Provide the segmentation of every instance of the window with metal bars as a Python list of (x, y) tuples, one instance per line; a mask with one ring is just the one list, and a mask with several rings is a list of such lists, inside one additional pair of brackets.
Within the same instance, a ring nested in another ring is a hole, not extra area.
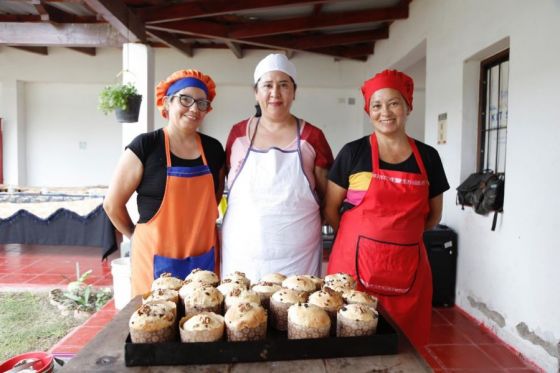
[(481, 62), (480, 95), (479, 111), (478, 162), (478, 171), (493, 170), (495, 173), (505, 175), (507, 134), (508, 114), (508, 88), (509, 66), (509, 49), (497, 54)]

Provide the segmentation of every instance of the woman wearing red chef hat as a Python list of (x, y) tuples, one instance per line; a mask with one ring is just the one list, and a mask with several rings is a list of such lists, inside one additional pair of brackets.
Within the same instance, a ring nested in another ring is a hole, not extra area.
[[(218, 216), (217, 202), (223, 193), (225, 151), (218, 140), (197, 132), (205, 117), (212, 108), (211, 103), (215, 96), (215, 84), (210, 77), (196, 70), (181, 70), (174, 73), (156, 86), (156, 104), (161, 114), (169, 122), (164, 128), (137, 136), (127, 147), (119, 162), (104, 202), (104, 207), (109, 217), (117, 229), (132, 240), (131, 258), (132, 262), (132, 293), (136, 295), (149, 292), (152, 281), (163, 273), (169, 273), (183, 280), (195, 267), (213, 271), (218, 268), (217, 235), (215, 222)], [(135, 226), (126, 209), (126, 203), (135, 190), (138, 194), (137, 200), (140, 218)]]
[(433, 148), (421, 142), (408, 137), (405, 130), (407, 118), (413, 107), (413, 80), (403, 73), (395, 70), (385, 70), (365, 82), (362, 88), (366, 110), (373, 125), (374, 132), (370, 135), (346, 144), (338, 155), (330, 171), (324, 211), (327, 220), (337, 232), (328, 266), (327, 273), (347, 272), (356, 279), (360, 290), (364, 290), (378, 297), (381, 305), (415, 345), (422, 346), (428, 342), (431, 318), (432, 283), (431, 272), (422, 238), (424, 230), (434, 227), (441, 219), (443, 194), (449, 187), (438, 152)]

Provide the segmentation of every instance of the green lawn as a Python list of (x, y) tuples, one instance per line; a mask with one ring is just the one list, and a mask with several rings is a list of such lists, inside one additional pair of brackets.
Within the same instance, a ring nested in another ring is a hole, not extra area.
[(76, 326), (80, 325), (81, 321), (75, 320), (72, 315), (62, 316), (59, 310), (48, 302), (48, 292), (41, 293), (21, 292), (19, 293), (0, 293), (0, 362), (17, 354), (32, 351), (46, 351), (59, 341)]

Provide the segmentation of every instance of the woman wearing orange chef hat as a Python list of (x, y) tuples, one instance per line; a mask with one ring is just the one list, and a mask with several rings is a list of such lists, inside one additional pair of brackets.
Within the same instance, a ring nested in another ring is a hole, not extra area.
[[(149, 291), (152, 281), (165, 271), (179, 278), (185, 278), (195, 267), (214, 271), (218, 266), (217, 232), (215, 223), (218, 216), (217, 202), (223, 193), (225, 151), (218, 140), (197, 132), (205, 117), (212, 108), (211, 103), (215, 96), (215, 84), (211, 78), (196, 70), (179, 70), (156, 85), (156, 104), (161, 114), (169, 122), (164, 128), (137, 136), (126, 148), (118, 164), (104, 203), (105, 210), (117, 229), (132, 240), (131, 258), (132, 262), (132, 291), (134, 296)], [(140, 218), (135, 226), (126, 209), (126, 203), (135, 190), (138, 194), (137, 200)]]
[(438, 152), (434, 148), (407, 136), (405, 129), (407, 118), (412, 109), (413, 93), (413, 79), (397, 70), (385, 70), (365, 82), (362, 88), (365, 101), (365, 108), (373, 125), (374, 133), (345, 145), (337, 157), (329, 175), (324, 212), (327, 220), (337, 231), (327, 270), (328, 274), (342, 272), (350, 273), (358, 281), (358, 287), (378, 297), (381, 305), (416, 346), (422, 346), (428, 342), (431, 319), (432, 286), (431, 271), (422, 239), (424, 230), (434, 227), (441, 219), (443, 194), (449, 187)]

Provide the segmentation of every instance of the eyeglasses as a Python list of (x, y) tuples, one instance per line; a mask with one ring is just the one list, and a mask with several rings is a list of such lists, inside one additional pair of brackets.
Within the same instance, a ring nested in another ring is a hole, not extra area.
[(180, 104), (184, 107), (189, 108), (194, 104), (196, 103), (198, 110), (205, 112), (209, 110), (211, 106), (211, 102), (209, 100), (203, 99), (196, 99), (188, 95), (178, 94), (180, 95), (175, 95), (171, 97), (178, 97), (179, 99)]

